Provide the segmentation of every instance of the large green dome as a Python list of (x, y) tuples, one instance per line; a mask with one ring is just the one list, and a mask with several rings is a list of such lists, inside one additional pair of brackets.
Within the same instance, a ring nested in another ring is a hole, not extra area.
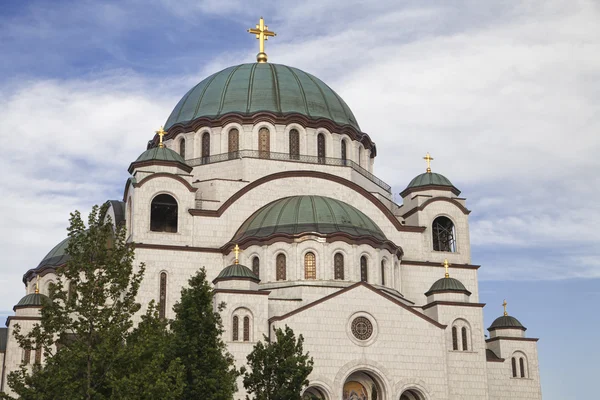
[(359, 126), (352, 112), (343, 99), (321, 80), (310, 74), (295, 68), (273, 63), (252, 63), (229, 67), (206, 78), (191, 89), (178, 103), (165, 124), (167, 130), (177, 124), (185, 124), (201, 117), (215, 118), (232, 113), (247, 116), (260, 112), (269, 112), (279, 116), (294, 114), (300, 114), (312, 119), (328, 119), (340, 125), (349, 125), (360, 132)]
[(373, 238), (379, 241), (388, 241), (379, 227), (367, 216), (363, 212), (344, 202), (327, 197), (307, 195), (305, 196), (295, 196), (283, 198), (266, 205), (257, 211), (244, 222), (235, 235), (231, 242), (240, 243), (247, 239), (263, 239), (282, 234), (290, 236), (295, 236), (307, 233), (313, 233), (325, 235), (341, 233), (354, 238), (365, 237)]

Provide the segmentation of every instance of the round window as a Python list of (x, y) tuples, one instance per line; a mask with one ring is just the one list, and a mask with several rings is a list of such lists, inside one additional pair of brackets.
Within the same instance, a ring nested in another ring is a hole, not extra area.
[(373, 332), (373, 326), (370, 320), (365, 317), (359, 316), (353, 320), (351, 326), (351, 330), (353, 334), (357, 339), (362, 340), (367, 340), (372, 336)]

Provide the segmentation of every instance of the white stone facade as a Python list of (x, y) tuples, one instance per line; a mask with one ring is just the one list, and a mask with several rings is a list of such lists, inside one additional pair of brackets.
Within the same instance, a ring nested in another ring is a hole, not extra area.
[[(368, 399), (373, 399), (373, 386), (379, 399), (465, 400), (541, 399), (536, 341), (524, 337), (523, 330), (497, 329), (486, 342), (483, 321), (483, 304), (479, 304), (477, 266), (471, 264), (468, 213), (465, 200), (445, 188), (425, 187), (404, 197), (402, 206), (393, 203), (390, 193), (363, 172), (349, 166), (272, 159), (268, 157), (235, 158), (195, 165), (190, 174), (177, 167), (157, 163), (135, 168), (124, 195), (124, 215), (129, 241), (136, 244), (136, 261), (145, 263), (147, 271), (138, 296), (142, 305), (160, 298), (162, 273), (167, 273), (164, 303), (167, 318), (173, 318), (172, 308), (189, 278), (204, 266), (211, 281), (234, 260), (230, 242), (242, 224), (260, 208), (283, 197), (305, 195), (322, 196), (340, 200), (360, 210), (375, 223), (399, 251), (351, 240), (332, 240), (312, 231), (291, 240), (258, 241), (243, 248), (239, 262), (252, 270), (254, 257), (258, 257), (260, 283), (231, 280), (216, 283), (215, 304), (226, 302), (222, 315), (225, 329), (224, 339), (240, 367), (256, 342), (286, 324), (305, 337), (305, 347), (315, 359), (314, 369), (309, 378), (312, 392), (328, 399), (341, 399), (347, 382), (356, 382), (368, 389)], [(288, 135), (292, 127), (300, 132), (300, 155), (317, 156), (317, 133), (326, 135), (326, 157), (339, 158), (342, 140), (346, 140), (347, 158), (373, 173), (373, 158), (360, 142), (326, 129), (259, 122), (253, 125), (230, 123), (222, 127), (203, 127), (166, 141), (166, 146), (179, 153), (180, 139), (186, 139), (185, 160), (201, 158), (201, 136), (210, 133), (210, 154), (227, 153), (227, 133), (232, 127), (239, 130), (239, 150), (258, 150), (258, 129), (266, 127), (271, 131), (271, 152), (288, 153)], [(18, 321), (24, 330), (32, 328), (39, 310), (22, 309), (8, 321), (8, 343), (0, 358), (2, 362), (2, 390), (7, 390), (6, 375), (23, 363), (22, 354), (10, 332)], [(156, 232), (151, 229), (151, 203), (159, 194), (169, 194), (177, 203), (177, 232)], [(433, 251), (432, 222), (441, 215), (453, 222), (456, 252)], [(448, 259), (450, 276), (459, 280), (470, 294), (446, 292), (425, 296), (433, 283), (444, 276), (443, 260)], [(316, 256), (316, 279), (305, 279), (305, 254), (310, 251)], [(277, 280), (276, 260), (279, 253), (286, 256), (286, 280)], [(357, 338), (352, 329), (357, 316), (369, 320), (358, 327), (371, 333), (367, 339)], [(525, 376), (512, 377), (511, 358), (524, 359)], [(334, 254), (343, 253), (343, 279), (335, 279)], [(46, 292), (54, 271), (39, 272), (41, 293)], [(367, 259), (367, 280), (362, 283), (360, 258)], [(35, 282), (32, 274), (23, 293), (33, 293)], [(452, 327), (457, 329), (459, 350), (454, 350)], [(246, 397), (240, 381), (236, 400)], [(237, 320), (237, 334), (232, 333), (234, 316)], [(119, 218), (113, 209), (111, 218)]]

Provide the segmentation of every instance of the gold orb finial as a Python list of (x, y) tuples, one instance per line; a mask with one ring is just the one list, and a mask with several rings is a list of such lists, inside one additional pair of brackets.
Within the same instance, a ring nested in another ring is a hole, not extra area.
[(39, 294), (39, 278), (40, 280), (39, 273), (36, 278), (35, 293), (38, 294)]
[(504, 316), (508, 316), (507, 309), (507, 303), (505, 299), (504, 298), (503, 304), (502, 304), (504, 308)]
[(241, 251), (237, 243), (234, 248), (235, 260), (234, 262), (236, 265), (239, 264), (239, 254)]
[(267, 38), (276, 36), (276, 33), (268, 30), (268, 26), (265, 25), (263, 17), (261, 15), (259, 22), (256, 26), (256, 28), (251, 28), (246, 31), (252, 34), (255, 34), (257, 39), (259, 40), (259, 52), (257, 55), (257, 63), (267, 63), (267, 55), (264, 50), (264, 42), (269, 39)]
[(161, 126), (159, 130), (155, 131), (155, 133), (159, 135), (159, 148), (164, 148), (163, 140), (163, 136), (167, 134), (166, 133), (163, 128), (163, 126)]
[(447, 259), (445, 259), (443, 264), (442, 264), (445, 268), (445, 278), (449, 278), (450, 277), (449, 272), (449, 264)]
[(431, 161), (435, 159), (431, 157), (429, 153), (428, 152), (424, 158), (423, 156), (424, 161), (425, 159), (427, 163), (427, 167), (426, 171), (427, 173), (431, 173)]

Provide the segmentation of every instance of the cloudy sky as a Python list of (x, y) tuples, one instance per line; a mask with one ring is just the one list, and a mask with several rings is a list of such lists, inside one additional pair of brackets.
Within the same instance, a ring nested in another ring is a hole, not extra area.
[(509, 311), (529, 328), (528, 335), (538, 337), (544, 399), (590, 398), (600, 353), (596, 342), (600, 321), (600, 187), (600, 2), (575, 0), (505, 1), (428, 1), (286, 0), (263, 2), (235, 0), (188, 0), (50, 1), (0, 0), (0, 99), (2, 192), (0, 214), (0, 249), (4, 263), (0, 268), (0, 320), (12, 312), (12, 307), (24, 293), (21, 279), (65, 234), (69, 211), (84, 210), (107, 199), (121, 199), (129, 163), (135, 159), (184, 93), (209, 74), (233, 64), (253, 61), (258, 48), (255, 38), (245, 32), (262, 14), (278, 36), (266, 43), (270, 61), (295, 66), (320, 77), (341, 95), (353, 110), (361, 126), (379, 146), (375, 172), (399, 193), (411, 178), (424, 170), (422, 156), (429, 151), (434, 157), (433, 169), (447, 176), (469, 200), (473, 263), (480, 264), (481, 294), (488, 324), (501, 313), (502, 298), (509, 299)]

